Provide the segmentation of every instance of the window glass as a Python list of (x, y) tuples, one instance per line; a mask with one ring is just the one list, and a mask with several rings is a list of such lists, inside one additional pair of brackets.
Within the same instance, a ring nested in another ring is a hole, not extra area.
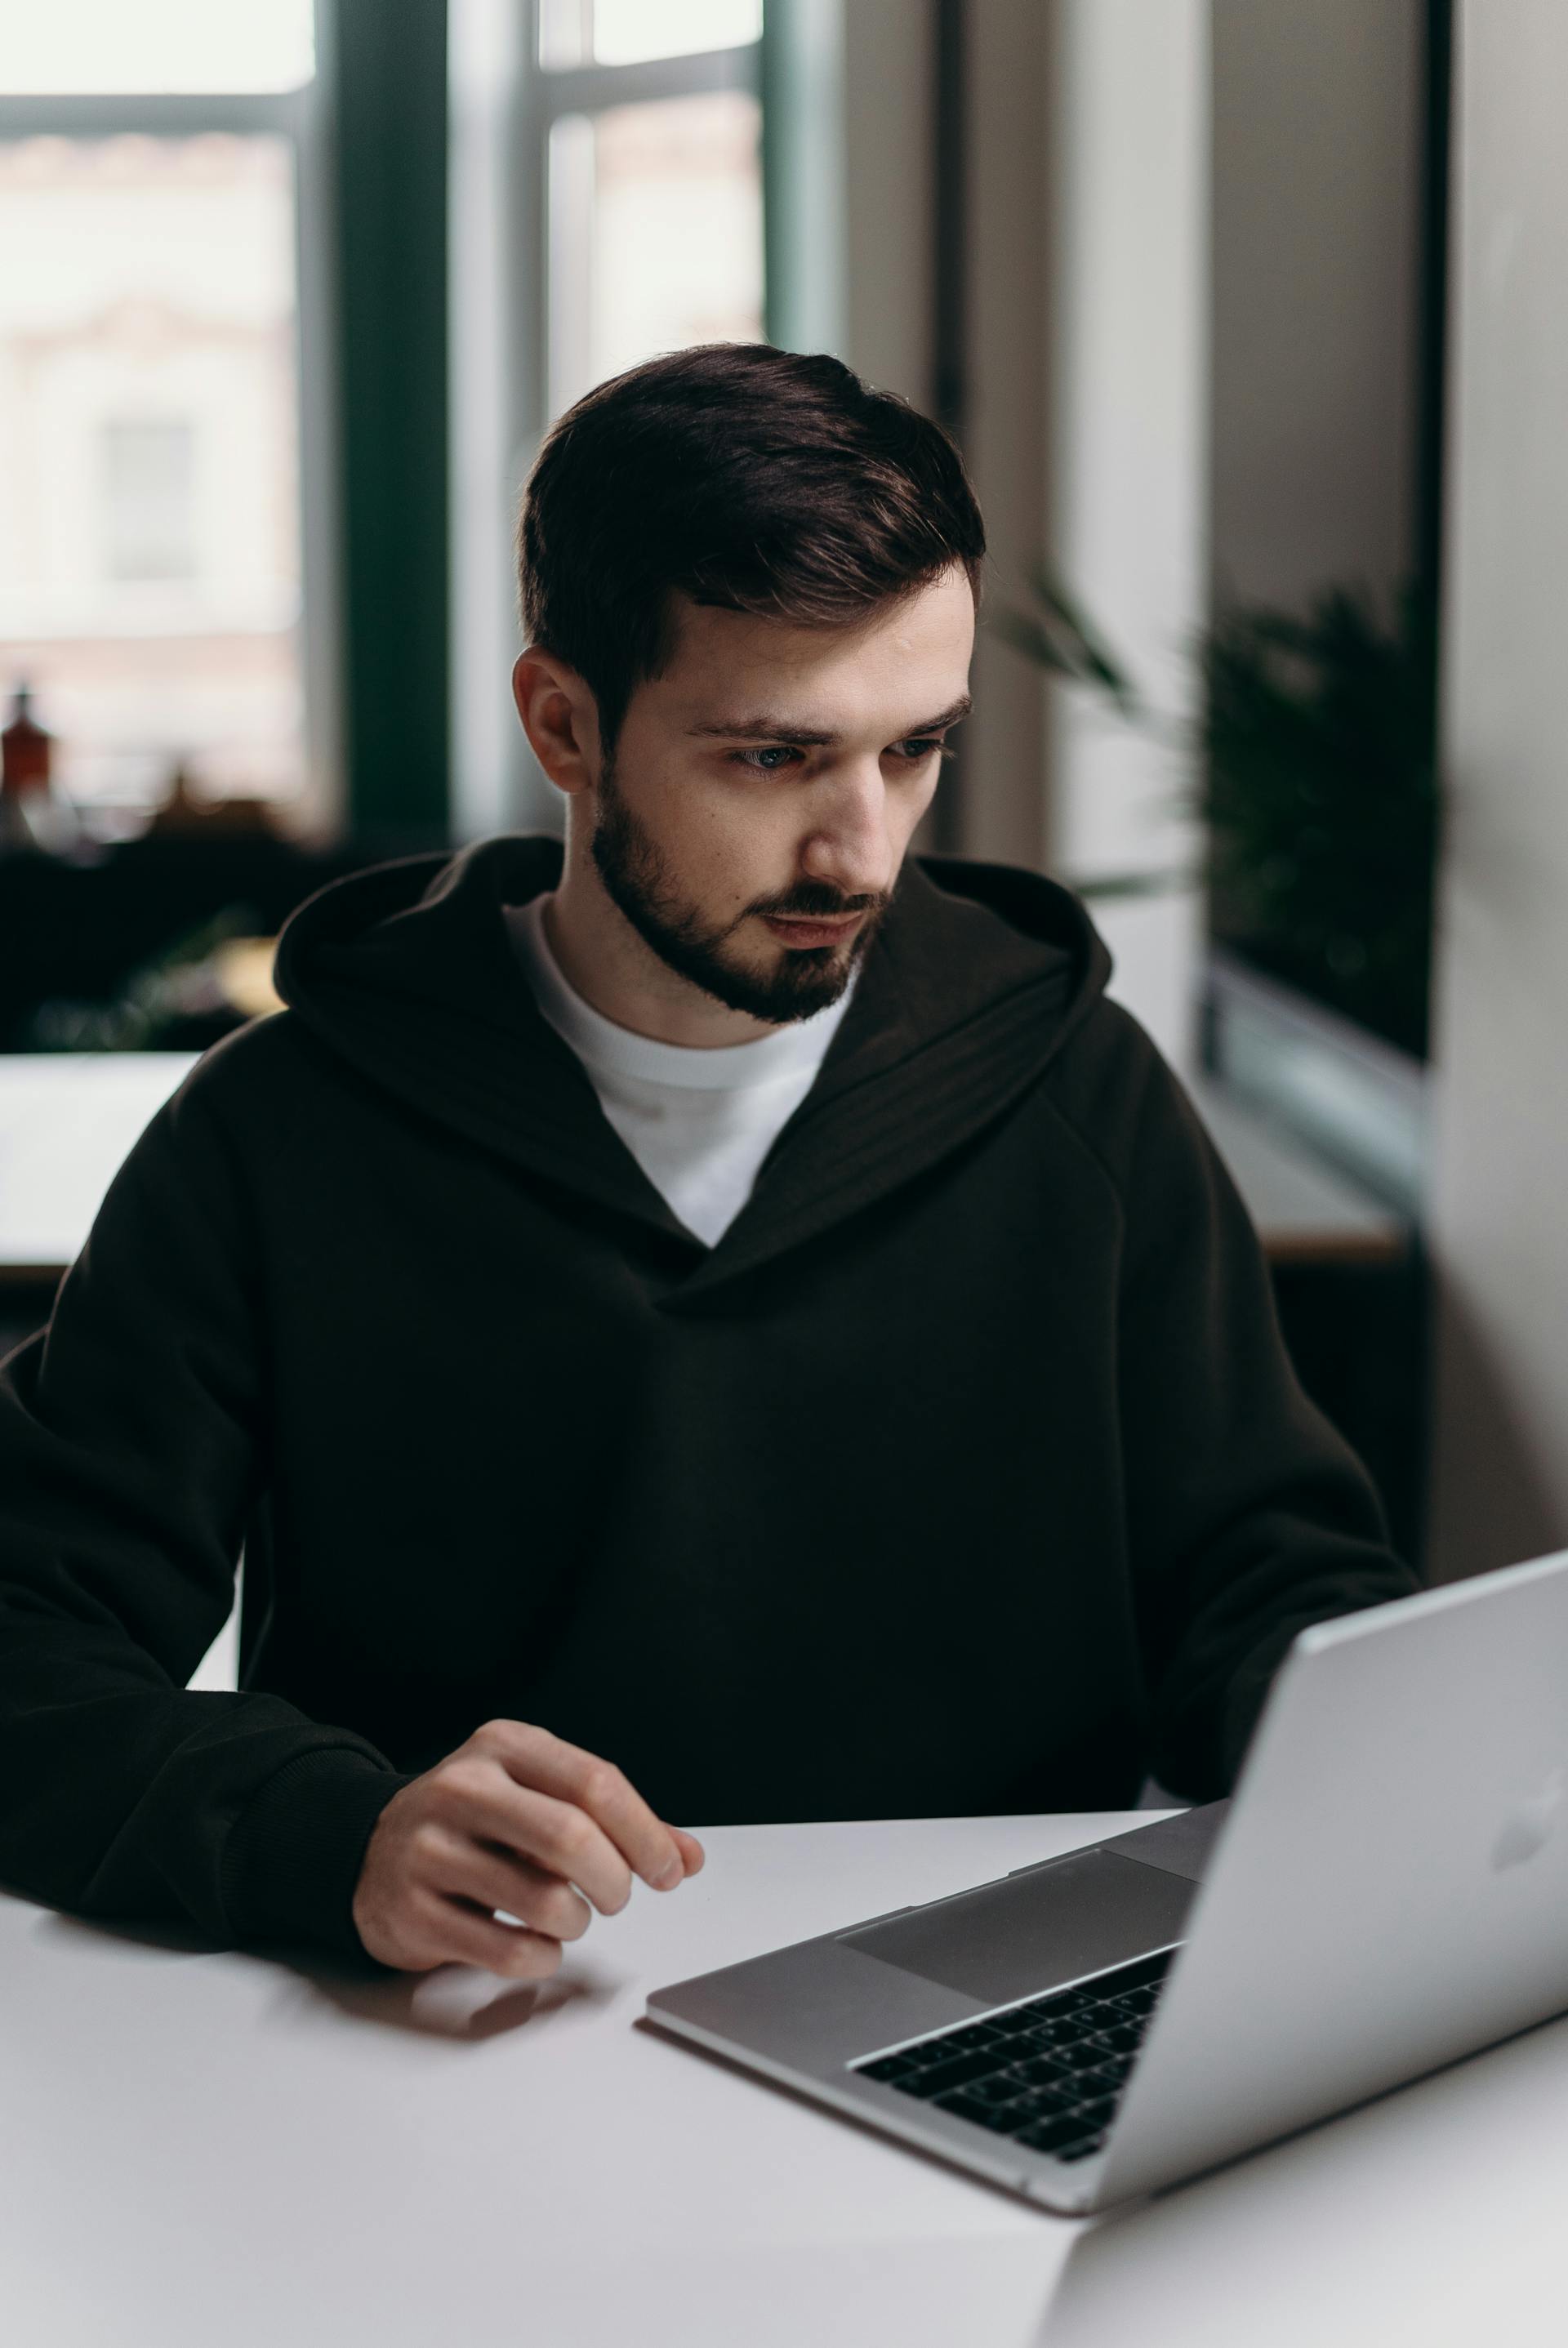
[(35, 716), (56, 736), (55, 778), (82, 808), (136, 809), (156, 806), (182, 760), (197, 793), (289, 798), (303, 790), (294, 176), (288, 143), (268, 135), (0, 140), (0, 696), (24, 680), (35, 687)]
[(617, 64), (742, 45), (761, 37), (762, 0), (659, 0), (658, 6), (649, 6), (646, 0), (594, 0), (593, 31), (594, 63)]
[(562, 118), (552, 126), (550, 160), (550, 401), (553, 417), (597, 383), (661, 352), (701, 343), (762, 340), (763, 265), (759, 106), (748, 93), (720, 91)]
[(541, 64), (548, 68), (627, 64), (743, 45), (759, 39), (762, 28), (762, 0), (541, 0)]
[(106, 540), (106, 576), (115, 581), (190, 579), (195, 572), (193, 492), (194, 431), (191, 422), (184, 417), (110, 418), (100, 427), (103, 466), (102, 509)]
[(547, 70), (564, 69), (581, 66), (592, 60), (593, 0), (540, 0), (539, 21), (539, 55), (541, 66)]
[(315, 0), (49, 0), (44, 6), (6, 0), (0, 7), (0, 94), (139, 94), (281, 92), (311, 81), (315, 71)]

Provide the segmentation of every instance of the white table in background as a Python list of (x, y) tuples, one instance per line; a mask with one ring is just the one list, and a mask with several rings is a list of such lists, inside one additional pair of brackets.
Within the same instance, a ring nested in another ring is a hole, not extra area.
[[(38, 1277), (59, 1272), (77, 1253), (110, 1179), (143, 1128), (194, 1064), (195, 1055), (167, 1053), (0, 1055), (0, 1271)], [(1191, 1081), (1191, 1096), (1247, 1202), (1266, 1250), (1274, 1261), (1386, 1262), (1401, 1254), (1407, 1241), (1398, 1219), (1348, 1179), (1204, 1076)]]
[(669, 1896), (637, 1890), (623, 1916), (596, 1921), (540, 1996), (462, 1970), (356, 1985), (259, 1960), (147, 1945), (0, 1899), (0, 2332), (25, 2348), (440, 2348), (511, 2340), (537, 2348), (1560, 2348), (1568, 2335), (1568, 2024), (1552, 2025), (1181, 2190), (1089, 2226), (1060, 2220), (634, 2025), (649, 1987), (999, 1874), (1127, 1824), (1123, 1818), (1052, 1817), (730, 1828), (710, 1833), (706, 1872)]
[(78, 1252), (109, 1182), (142, 1130), (196, 1062), (192, 1053), (0, 1054), (0, 1269), (38, 1274), (61, 1271)]

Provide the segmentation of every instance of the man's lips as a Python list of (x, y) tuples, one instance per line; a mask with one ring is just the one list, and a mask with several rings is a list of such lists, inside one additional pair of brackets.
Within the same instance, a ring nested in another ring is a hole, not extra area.
[(837, 917), (762, 916), (765, 924), (774, 935), (787, 944), (799, 948), (818, 948), (838, 942), (851, 934), (864, 918), (863, 912)]

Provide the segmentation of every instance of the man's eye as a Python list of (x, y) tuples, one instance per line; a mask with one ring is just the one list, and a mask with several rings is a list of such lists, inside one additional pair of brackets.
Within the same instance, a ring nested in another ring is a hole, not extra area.
[(741, 751), (729, 754), (732, 762), (739, 764), (753, 773), (774, 774), (783, 771), (779, 767), (764, 767), (753, 765), (752, 760), (773, 757), (793, 758), (800, 755), (789, 746), (770, 746), (756, 751)]
[[(748, 775), (779, 775), (800, 757), (800, 752), (787, 742), (769, 742), (758, 749), (731, 749), (730, 762), (745, 767)], [(950, 758), (954, 752), (934, 735), (908, 735), (908, 740), (892, 745), (892, 756), (903, 761), (903, 766), (923, 766), (927, 758)]]

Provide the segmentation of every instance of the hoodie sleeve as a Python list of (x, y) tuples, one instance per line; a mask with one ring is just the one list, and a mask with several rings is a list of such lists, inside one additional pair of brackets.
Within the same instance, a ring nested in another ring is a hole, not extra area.
[(202, 1086), (203, 1063), (149, 1126), (116, 1177), (46, 1328), (0, 1362), (0, 1881), (15, 1892), (88, 1918), (186, 1924), (225, 1945), (312, 1944), (363, 1955), (349, 1909), (365, 1847), (379, 1811), (405, 1779), (361, 1736), (311, 1722), (284, 1701), (263, 1694), (188, 1692), (185, 1683), (229, 1614), (246, 1519), (267, 1475), (264, 1354), (242, 1190)]
[(1355, 1454), (1302, 1391), (1281, 1338), (1267, 1262), (1243, 1202), (1181, 1083), (1126, 1014), (1115, 1014), (1137, 1040), (1140, 1074), (1130, 1089), (1119, 1172), (1125, 1220), (1119, 1346), (1130, 1552), (1151, 1717), (1153, 1772), (1161, 1784), (1193, 1800), (1229, 1792), (1272, 1680), (1296, 1632), (1307, 1624), (1411, 1593), (1418, 1579), (1392, 1551), (1377, 1491)]

